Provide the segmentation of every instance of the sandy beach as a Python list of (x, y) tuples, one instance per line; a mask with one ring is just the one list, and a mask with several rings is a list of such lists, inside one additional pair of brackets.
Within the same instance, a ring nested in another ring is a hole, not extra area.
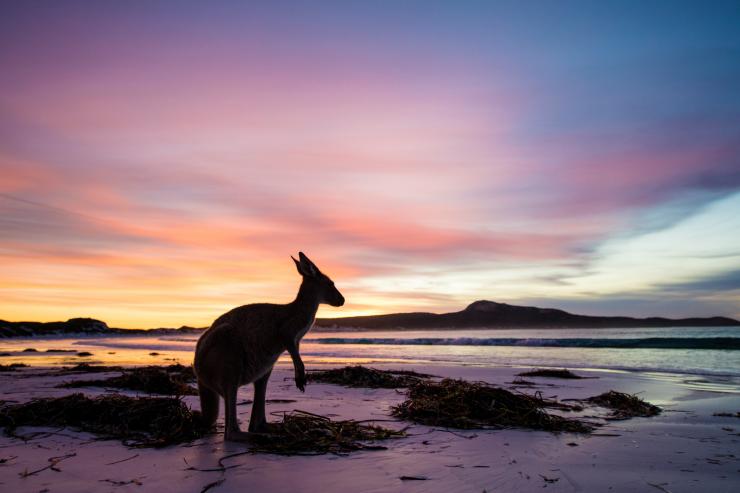
[[(95, 441), (93, 436), (68, 429), (21, 428), (16, 431), (28, 440), (0, 436), (0, 484), (5, 491), (83, 492), (92, 491), (345, 492), (423, 491), (428, 492), (482, 492), (547, 491), (680, 492), (704, 491), (733, 492), (740, 486), (740, 419), (716, 413), (736, 413), (740, 407), (740, 396), (717, 382), (694, 376), (665, 375), (594, 370), (577, 372), (592, 379), (575, 380), (529, 377), (536, 385), (517, 389), (527, 393), (541, 392), (545, 398), (582, 399), (611, 389), (636, 395), (664, 409), (660, 416), (619, 421), (603, 421), (606, 410), (588, 407), (578, 415), (604, 424), (591, 435), (520, 430), (450, 430), (394, 421), (388, 410), (405, 399), (402, 390), (351, 388), (313, 382), (302, 395), (293, 385), (291, 368), (281, 362), (271, 377), (267, 398), (284, 402), (267, 403), (272, 421), (279, 420), (281, 413), (298, 409), (338, 419), (378, 420), (382, 425), (399, 429), (408, 426), (408, 437), (381, 442), (388, 450), (354, 452), (348, 455), (288, 456), (249, 453), (246, 444), (224, 444), (221, 432), (191, 443), (162, 449), (129, 449), (117, 441)], [(33, 367), (0, 374), (0, 390), (5, 401), (24, 402), (35, 397), (63, 396), (79, 390), (55, 388), (59, 382), (82, 378), (86, 375), (48, 376), (48, 369)], [(509, 388), (520, 368), (488, 368), (429, 365), (372, 365), (378, 368), (410, 369), (436, 375), (491, 383)], [(243, 429), (247, 424), (251, 405), (244, 403), (238, 407)], [(251, 399), (251, 386), (240, 390), (239, 402)], [(83, 388), (86, 395), (98, 395), (106, 389)], [(197, 397), (187, 396), (185, 402), (197, 410)]]

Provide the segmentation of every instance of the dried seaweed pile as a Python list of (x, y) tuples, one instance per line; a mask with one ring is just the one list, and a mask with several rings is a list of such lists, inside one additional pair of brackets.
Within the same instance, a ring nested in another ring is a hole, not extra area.
[(430, 375), (404, 370), (379, 370), (358, 365), (333, 369), (312, 371), (307, 374), (308, 381), (336, 384), (351, 387), (382, 388), (398, 388), (407, 387), (432, 376)]
[(359, 450), (385, 450), (385, 446), (370, 445), (366, 442), (403, 437), (406, 432), (384, 428), (379, 426), (363, 424), (354, 420), (342, 421), (333, 421), (327, 417), (297, 410), (284, 414), (282, 422), (269, 424), (270, 433), (265, 435), (255, 435), (251, 440), (251, 451), (284, 455), (319, 455), (328, 453), (341, 454)]
[(157, 368), (161, 368), (165, 369), (168, 373), (172, 374), (176, 374), (184, 381), (194, 382), (196, 379), (195, 373), (192, 365), (186, 366), (182, 365), (178, 363), (165, 366), (154, 366)]
[(527, 372), (519, 373), (518, 376), (539, 377), (544, 377), (566, 379), (580, 379), (585, 378), (576, 374), (567, 369), (542, 369), (538, 368)]
[(59, 370), (57, 374), (76, 373), (98, 373), (102, 372), (123, 371), (123, 367), (119, 366), (92, 365), (89, 363), (84, 362), (78, 364), (71, 367), (65, 367)]
[(0, 372), (8, 372), (15, 371), (19, 368), (28, 367), (28, 365), (27, 364), (19, 363), (11, 363), (13, 364), (6, 365), (0, 364)]
[(740, 412), (733, 413), (727, 412), (717, 412), (719, 413), (714, 413), (713, 416), (720, 417), (731, 417), (740, 418)]
[(611, 391), (586, 399), (587, 402), (613, 410), (607, 419), (617, 420), (628, 419), (634, 417), (650, 417), (660, 414), (661, 410), (659, 407), (649, 403), (634, 395), (614, 391)]
[(545, 412), (544, 407), (561, 407), (565, 405), (518, 393), (513, 393), (505, 389), (486, 384), (461, 380), (445, 379), (438, 383), (425, 381), (418, 382), (409, 388), (406, 400), (392, 409), (392, 414), (403, 419), (431, 426), (442, 426), (466, 429), (479, 428), (500, 428), (519, 427), (558, 432), (562, 431), (586, 433), (592, 430), (592, 426), (573, 419), (568, 419)]
[(127, 369), (119, 376), (94, 380), (81, 380), (63, 383), (60, 387), (72, 388), (87, 387), (93, 386), (98, 387), (127, 389), (165, 395), (197, 395), (197, 390), (187, 383), (195, 379), (192, 367), (186, 367), (180, 364), (167, 366), (152, 366)]
[(67, 426), (98, 435), (104, 438), (121, 439), (126, 446), (142, 447), (160, 447), (189, 441), (203, 436), (204, 432), (199, 425), (199, 414), (193, 412), (180, 400), (176, 398), (131, 397), (115, 394), (90, 398), (78, 393), (63, 397), (35, 399), (25, 404), (9, 405), (0, 408), (0, 425), (10, 434), (18, 426)]

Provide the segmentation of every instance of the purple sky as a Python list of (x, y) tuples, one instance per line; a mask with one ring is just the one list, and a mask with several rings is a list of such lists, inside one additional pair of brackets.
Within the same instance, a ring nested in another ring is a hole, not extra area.
[(740, 315), (740, 2), (145, 2), (22, 2), (3, 2), (0, 17), (0, 318), (50, 320), (90, 314), (117, 326), (204, 325), (230, 307), (252, 301), (290, 301), (299, 281), (289, 256), (302, 249), (337, 282), (349, 302), (341, 309), (322, 309), (320, 315), (333, 316), (413, 310), (450, 311), (479, 298), (563, 308), (582, 313), (675, 316)]

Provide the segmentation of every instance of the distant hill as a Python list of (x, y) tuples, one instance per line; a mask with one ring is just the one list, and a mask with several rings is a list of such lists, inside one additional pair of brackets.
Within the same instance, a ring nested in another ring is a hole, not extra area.
[(403, 329), (428, 329), (447, 328), (451, 329), (525, 327), (612, 328), (690, 326), (739, 326), (740, 322), (731, 318), (723, 317), (672, 319), (660, 317), (643, 318), (591, 316), (573, 314), (557, 309), (519, 306), (482, 300), (474, 302), (461, 311), (449, 313), (439, 314), (421, 312), (325, 319), (317, 319), (314, 330), (329, 330), (335, 328), (347, 328), (380, 330)]
[(110, 330), (106, 323), (92, 318), (74, 318), (64, 322), (8, 322), (0, 319), (0, 337), (16, 337), (65, 334), (103, 334), (110, 333)]
[[(672, 319), (659, 317), (642, 318), (589, 316), (572, 314), (558, 309), (519, 306), (482, 300), (472, 303), (462, 311), (440, 314), (421, 312), (325, 319), (316, 319), (314, 330), (321, 331), (343, 328), (359, 330), (427, 329), (504, 328), (510, 327), (611, 328), (690, 326), (701, 327), (740, 326), (740, 322), (729, 317), (719, 317)], [(64, 322), (8, 322), (0, 319), (0, 338), (18, 337), (89, 334), (93, 335), (198, 333), (204, 329), (185, 326), (179, 328), (135, 329), (110, 328), (105, 322), (90, 318), (74, 318)]]
[(90, 318), (74, 318), (66, 321), (52, 322), (10, 322), (0, 319), (0, 338), (40, 336), (79, 335), (150, 334), (185, 333), (195, 333), (204, 330), (185, 326), (176, 329), (172, 328), (142, 329), (128, 329), (110, 328), (105, 322)]

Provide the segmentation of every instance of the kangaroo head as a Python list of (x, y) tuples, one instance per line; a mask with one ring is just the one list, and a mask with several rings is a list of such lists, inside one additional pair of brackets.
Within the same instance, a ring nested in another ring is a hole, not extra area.
[(319, 270), (315, 265), (303, 252), (299, 252), (299, 261), (291, 256), (296, 265), (298, 272), (303, 278), (303, 282), (318, 294), (319, 303), (325, 303), (337, 307), (342, 306), (345, 300), (341, 293), (336, 288), (333, 281)]

